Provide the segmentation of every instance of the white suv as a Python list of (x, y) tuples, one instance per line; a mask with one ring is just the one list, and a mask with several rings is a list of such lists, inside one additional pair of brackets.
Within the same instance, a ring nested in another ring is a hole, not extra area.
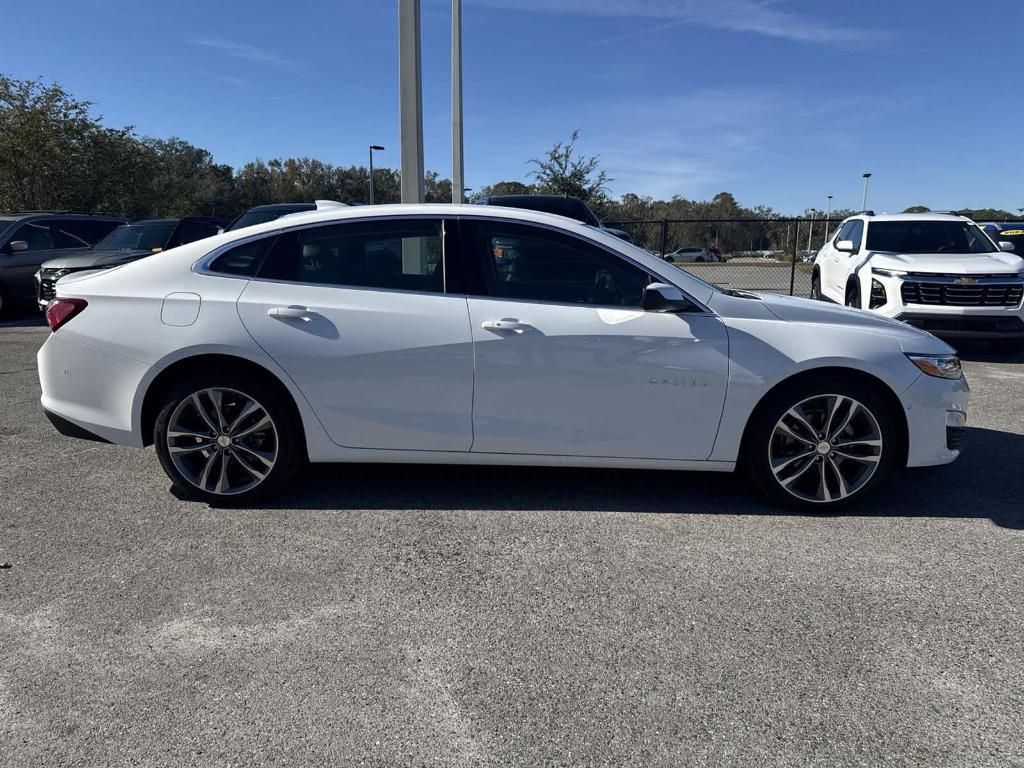
[(814, 262), (811, 291), (814, 298), (881, 313), (941, 336), (1010, 339), (1016, 344), (1024, 343), (1024, 260), (1013, 253), (1013, 243), (994, 241), (972, 221), (960, 215), (935, 213), (878, 215), (867, 212), (845, 219), (832, 239), (823, 246)]

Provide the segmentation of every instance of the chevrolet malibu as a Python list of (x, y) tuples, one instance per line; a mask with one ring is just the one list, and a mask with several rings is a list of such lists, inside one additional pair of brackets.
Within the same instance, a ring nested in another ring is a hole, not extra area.
[(771, 499), (812, 507), (837, 505), (866, 494), (896, 468), (947, 464), (958, 457), (969, 391), (953, 349), (925, 332), (865, 311), (793, 298), (718, 289), (614, 236), (563, 217), (533, 211), (479, 206), (404, 205), (333, 209), (300, 214), (198, 241), (115, 269), (61, 278), (46, 313), (52, 332), (38, 354), (43, 409), (64, 434), (142, 448), (153, 444), (166, 473), (181, 492), (214, 505), (240, 505), (282, 488), (302, 462), (375, 462), (622, 467), (729, 472), (741, 467)]

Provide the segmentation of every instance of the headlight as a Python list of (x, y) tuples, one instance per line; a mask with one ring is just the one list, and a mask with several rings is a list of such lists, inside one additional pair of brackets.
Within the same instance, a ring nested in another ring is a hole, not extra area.
[(907, 274), (906, 272), (898, 270), (887, 269), (875, 267), (872, 267), (872, 271), (873, 273), (889, 277), (898, 276), (902, 276)]
[(869, 304), (869, 309), (875, 309), (884, 305), (887, 301), (887, 295), (884, 285), (876, 279), (872, 279), (871, 294)]
[(908, 354), (907, 357), (924, 373), (931, 376), (947, 379), (959, 379), (962, 375), (961, 363), (957, 355), (947, 355), (937, 356)]

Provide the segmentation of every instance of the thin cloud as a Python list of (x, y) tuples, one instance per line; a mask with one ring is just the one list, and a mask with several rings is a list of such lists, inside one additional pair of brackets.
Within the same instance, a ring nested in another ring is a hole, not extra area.
[(247, 61), (263, 63), (284, 68), (292, 68), (296, 66), (296, 62), (281, 56), (269, 49), (235, 42), (222, 39), (203, 37), (188, 38), (188, 44), (210, 48), (221, 51), (231, 57)]
[(598, 17), (637, 18), (658, 20), (663, 23), (644, 31), (652, 32), (665, 28), (665, 21), (674, 24), (689, 24), (727, 31), (755, 34), (793, 41), (818, 43), (839, 42), (864, 42), (877, 36), (878, 32), (835, 25), (782, 9), (777, 3), (766, 0), (476, 0), (477, 5), (504, 9)]

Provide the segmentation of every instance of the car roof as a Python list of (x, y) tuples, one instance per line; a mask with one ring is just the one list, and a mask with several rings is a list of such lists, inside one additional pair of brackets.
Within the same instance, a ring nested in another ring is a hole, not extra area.
[(286, 203), (280, 203), (262, 204), (248, 208), (245, 212), (253, 211), (272, 210), (286, 210), (293, 211), (314, 210), (318, 207), (315, 202), (290, 202)]
[(159, 224), (163, 223), (176, 224), (180, 222), (193, 221), (220, 225), (224, 220), (215, 217), (195, 216), (185, 216), (177, 218), (157, 218), (133, 220), (127, 223), (131, 225), (150, 224)]
[(101, 213), (88, 213), (68, 211), (36, 211), (8, 212), (0, 213), (0, 220), (5, 221), (18, 221), (51, 217), (96, 219), (107, 220), (114, 220), (125, 221), (124, 217), (115, 214)]
[(856, 214), (848, 218), (851, 219), (863, 219), (869, 222), (888, 221), (964, 221), (968, 217), (950, 213), (923, 212), (921, 213), (877, 214)]

